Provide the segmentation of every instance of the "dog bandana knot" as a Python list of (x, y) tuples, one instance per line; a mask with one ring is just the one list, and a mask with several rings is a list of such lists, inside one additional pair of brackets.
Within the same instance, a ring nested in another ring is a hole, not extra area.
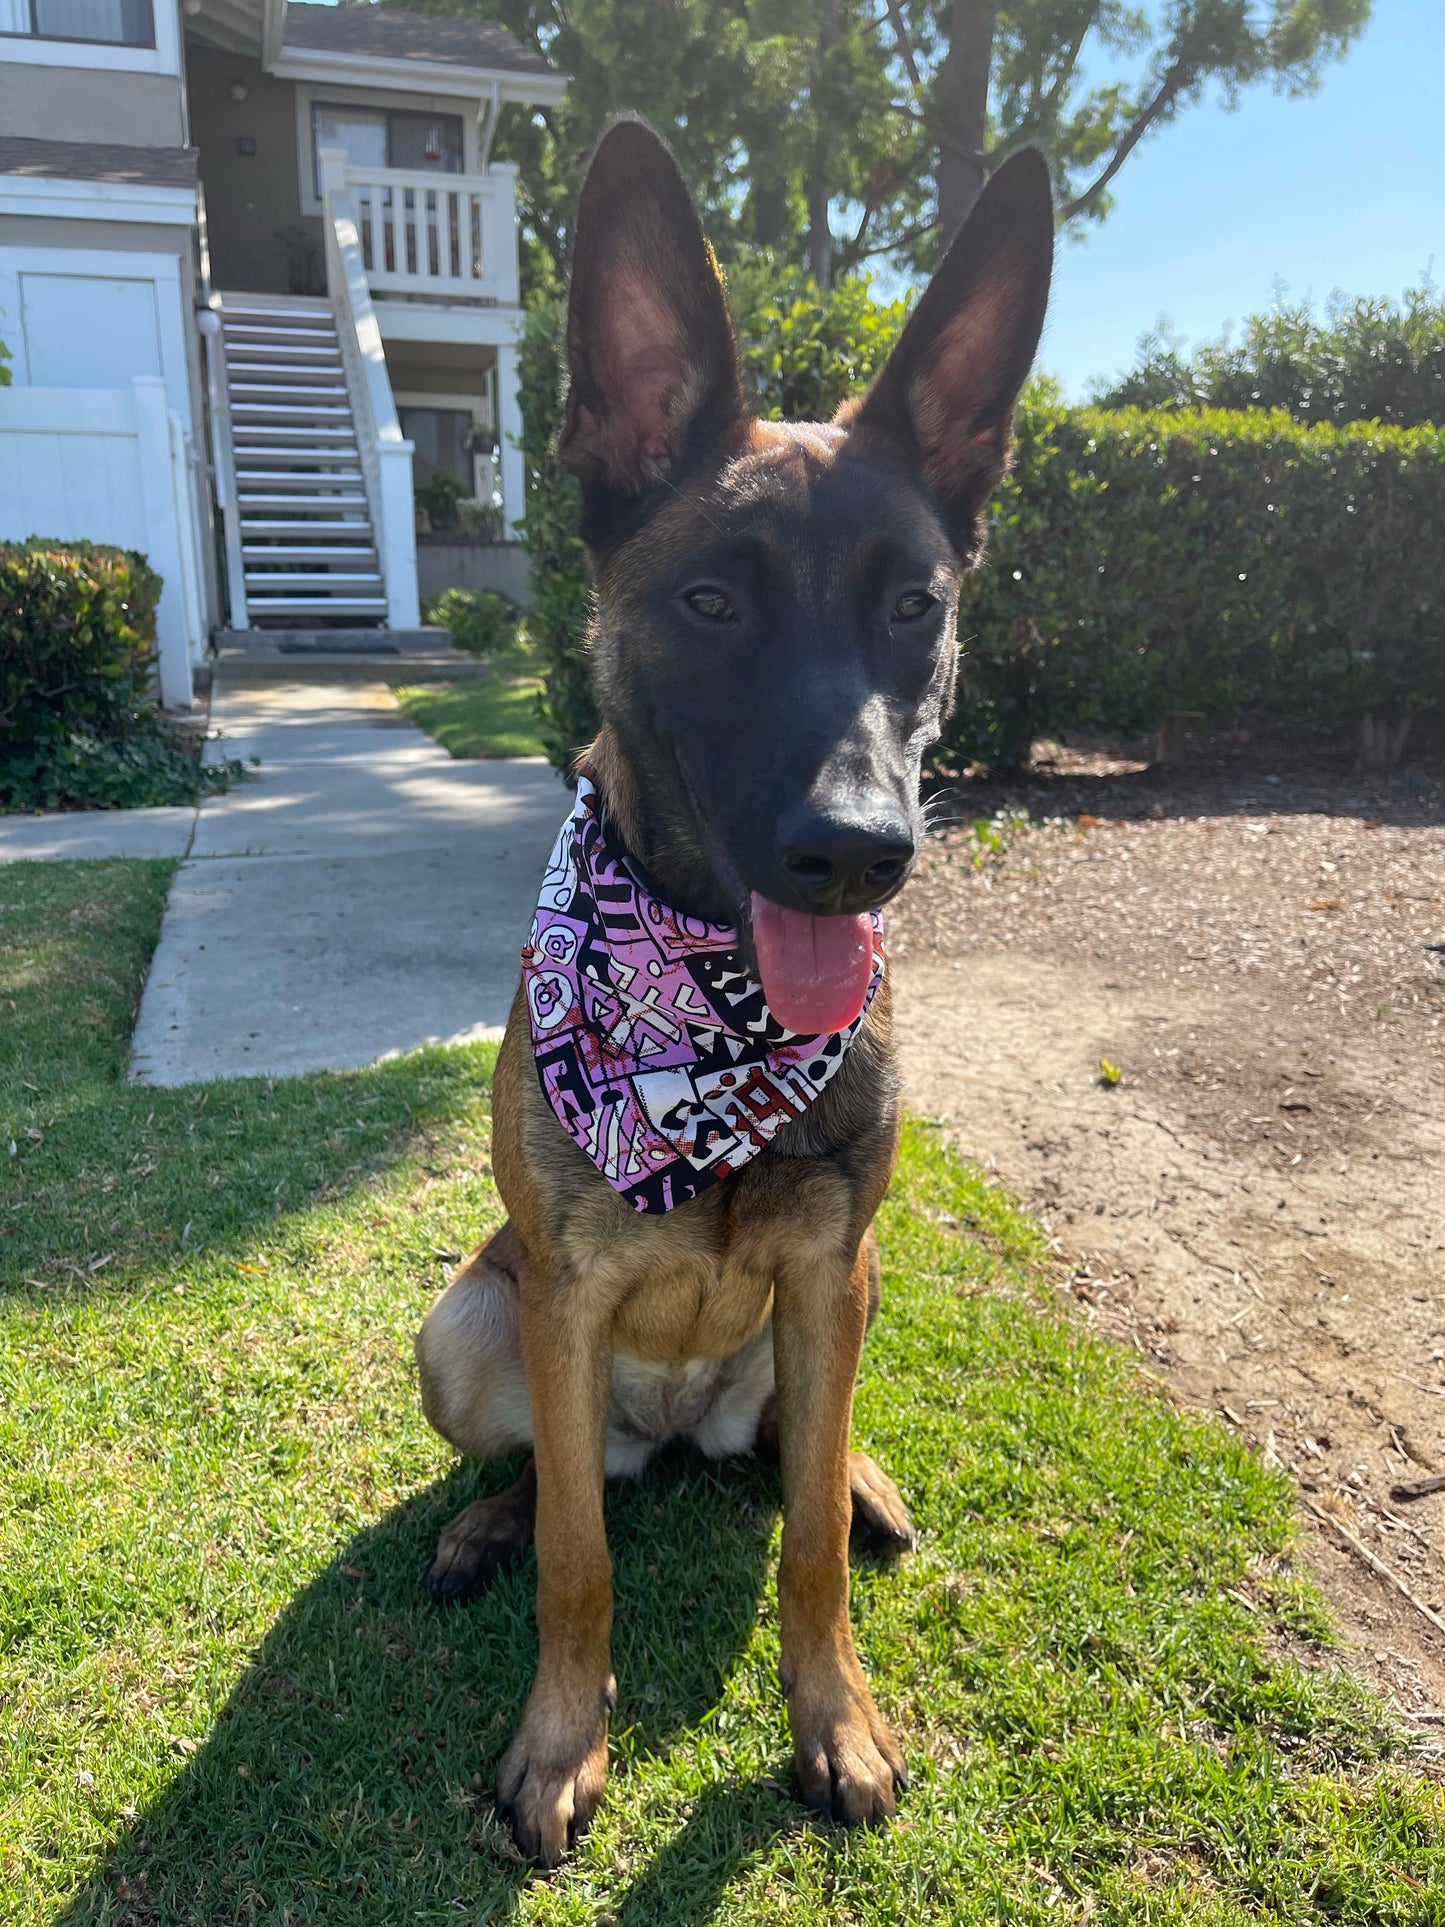
[[(741, 954), (737, 929), (680, 914), (643, 889), (607, 835), (603, 804), (591, 780), (579, 777), (575, 806), (550, 854), (522, 967), (534, 1057), (543, 1092), (559, 1121), (604, 1177), (640, 1213), (666, 1213), (745, 1164), (812, 1103), (837, 1072), (864, 1018), (840, 1032), (802, 1037), (779, 1024)], [(863, 1013), (867, 1013), (884, 973), (882, 916), (872, 912), (873, 962)]]

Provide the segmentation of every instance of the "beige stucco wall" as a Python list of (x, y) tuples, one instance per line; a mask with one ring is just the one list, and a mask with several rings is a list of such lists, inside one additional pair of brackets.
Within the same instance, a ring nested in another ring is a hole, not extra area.
[[(205, 194), (213, 283), (220, 289), (241, 292), (312, 294), (324, 292), (325, 262), (320, 219), (301, 213), (298, 183), (298, 140), (294, 85), (265, 76), (256, 60), (188, 44), (186, 50), (192, 140), (200, 152), (200, 171)], [(246, 88), (247, 98), (238, 104), (228, 91), (235, 80)], [(255, 142), (254, 154), (239, 154), (235, 143), (245, 137)]]
[(175, 76), (136, 73), (116, 74), (89, 68), (0, 63), (0, 133), (13, 137), (128, 145), (178, 147), (186, 144), (181, 84)]

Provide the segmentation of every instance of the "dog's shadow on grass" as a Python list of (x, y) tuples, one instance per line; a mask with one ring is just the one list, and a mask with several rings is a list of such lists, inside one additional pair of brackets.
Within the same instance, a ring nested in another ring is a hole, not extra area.
[[(516, 1467), (464, 1466), (358, 1534), (289, 1603), (234, 1686), (207, 1739), (150, 1805), (135, 1815), (58, 1919), (57, 1927), (103, 1922), (391, 1922), (458, 1917), (501, 1922), (513, 1913), (530, 1878), (491, 1815), (491, 1775), (523, 1706), (536, 1657), (531, 1556), (467, 1608), (440, 1609), (429, 1601), (422, 1578), (439, 1528), (465, 1503), (504, 1484)], [(614, 1660), (620, 1690), (614, 1728), (638, 1754), (664, 1754), (715, 1706), (754, 1629), (779, 1500), (774, 1477), (754, 1461), (707, 1464), (680, 1454), (664, 1456), (637, 1484), (608, 1487), (609, 1534), (616, 1566)], [(770, 1838), (801, 1823), (800, 1810), (774, 1782), (719, 1785), (696, 1798), (685, 1826), (604, 1910), (621, 1927), (708, 1921), (731, 1876)]]

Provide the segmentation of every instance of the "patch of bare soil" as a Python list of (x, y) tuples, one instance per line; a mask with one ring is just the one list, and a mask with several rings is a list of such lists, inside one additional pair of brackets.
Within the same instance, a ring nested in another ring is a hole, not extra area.
[[(1445, 1494), (1406, 1498), (1398, 1489), (1445, 1471), (1445, 792), (1438, 770), (1369, 781), (1323, 762), (1263, 765), (1244, 758), (1170, 771), (1096, 757), (1007, 788), (969, 784), (954, 805), (970, 818), (1002, 812), (1004, 848), (990, 858), (964, 826), (943, 830), (890, 921), (890, 950), (909, 1103), (949, 1121), (957, 1142), (1039, 1209), (1072, 1269), (1067, 1285), (1092, 1321), (1141, 1349), (1182, 1399), (1215, 1412), (1294, 1473), (1312, 1527), (1307, 1540), (1355, 1656), (1437, 1740), (1445, 1734)], [(1364, 1558), (1367, 1551), (1415, 1597), (1414, 1605)], [(1008, 829), (1009, 814), (1028, 809), (1029, 827)]]

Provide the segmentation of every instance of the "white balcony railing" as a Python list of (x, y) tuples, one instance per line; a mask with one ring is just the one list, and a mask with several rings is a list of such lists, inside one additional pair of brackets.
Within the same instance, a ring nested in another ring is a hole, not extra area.
[(355, 209), (368, 282), (374, 293), (477, 299), (514, 307), (519, 301), (515, 168), (499, 164), (484, 175), (468, 176), (347, 164), (344, 180)]

